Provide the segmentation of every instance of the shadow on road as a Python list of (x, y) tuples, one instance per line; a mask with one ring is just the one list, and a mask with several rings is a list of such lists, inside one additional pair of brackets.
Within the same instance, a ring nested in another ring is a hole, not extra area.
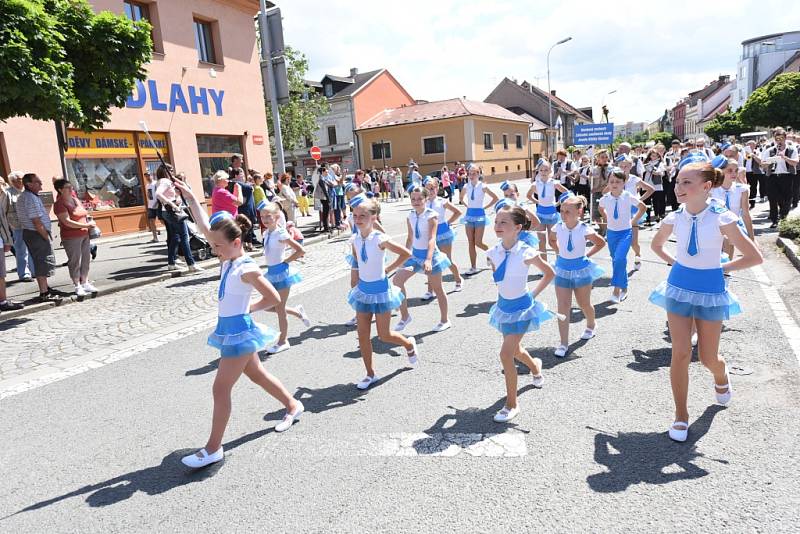
[[(96, 484), (85, 486), (69, 493), (33, 504), (11, 515), (37, 510), (73, 497), (85, 495), (87, 504), (92, 507), (101, 507), (119, 503), (128, 499), (139, 491), (151, 496), (162, 494), (175, 488), (209, 479), (218, 473), (225, 461), (218, 462), (202, 469), (191, 469), (183, 465), (180, 460), (183, 456), (193, 453), (197, 449), (180, 449), (169, 454), (162, 459), (159, 465), (149, 467), (127, 473)], [(222, 445), (227, 453), (240, 446), (274, 432), (274, 428), (267, 428), (245, 435)]]
[[(656, 484), (664, 484), (677, 481), (701, 478), (710, 473), (692, 462), (706, 456), (696, 450), (696, 443), (708, 432), (715, 415), (725, 408), (717, 405), (707, 407), (701, 417), (690, 425), (688, 441), (681, 443), (672, 442), (665, 432), (651, 433), (621, 433), (614, 435), (590, 427), (586, 428), (598, 432), (595, 436), (595, 449), (594, 458), (597, 463), (606, 466), (608, 471), (590, 475), (586, 479), (589, 486), (593, 491), (603, 493), (613, 493), (625, 491), (631, 486), (639, 483)], [(728, 465), (728, 460), (710, 459), (723, 464)]]
[(324, 323), (314, 325), (295, 337), (287, 338), (291, 345), (296, 345), (307, 339), (323, 339), (343, 336), (356, 331), (356, 326), (347, 326), (341, 323), (338, 324)]
[(467, 304), (461, 312), (456, 314), (456, 317), (463, 317), (461, 318), (473, 317), (479, 315), (488, 314), (490, 309), (495, 303), (495, 301), (487, 301), (485, 302), (477, 303), (473, 303)]
[(2, 316), (0, 316), (0, 332), (2, 332), (24, 324), (31, 321), (31, 319), (26, 317), (20, 318), (14, 318), (6, 320), (3, 320)]

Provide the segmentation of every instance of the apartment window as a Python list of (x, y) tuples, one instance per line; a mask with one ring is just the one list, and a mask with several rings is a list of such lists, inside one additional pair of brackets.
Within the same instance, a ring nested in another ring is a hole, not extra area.
[(329, 98), (333, 96), (333, 88), (332, 83), (329, 82), (325, 84), (324, 89), (324, 95)]
[(123, 1), (126, 17), (133, 21), (138, 21), (142, 20), (150, 22), (149, 7), (145, 4), (128, 0)]
[(491, 133), (485, 133), (483, 134), (484, 142), (484, 149), (487, 150), (493, 150), (493, 134)]
[(505, 168), (505, 169), (506, 174), (509, 170), (509, 166), (506, 165)]
[(126, 17), (134, 22), (143, 20), (148, 22), (151, 26), (151, 38), (153, 45), (153, 51), (159, 53), (163, 53), (163, 49), (161, 41), (161, 34), (158, 26), (158, 15), (155, 3), (145, 3), (132, 0), (124, 0), (123, 4)]
[(530, 137), (531, 141), (539, 141), (543, 140), (543, 135), (541, 132), (535, 131), (536, 132), (531, 132)]
[(491, 174), (494, 175), (495, 173), (495, 167), (491, 167)]
[(433, 137), (429, 137), (423, 138), (423, 154), (427, 155), (430, 154), (441, 154), (445, 152), (445, 144), (443, 136), (437, 136)]
[(372, 143), (371, 146), (372, 156), (372, 160), (391, 159), (391, 146), (389, 142), (385, 142), (381, 143), (380, 142), (376, 143)]
[(503, 150), (506, 151), (509, 149), (508, 136), (507, 134), (502, 134), (502, 136)]
[(214, 44), (212, 26), (211, 22), (194, 19), (195, 41), (198, 54), (198, 58), (201, 62), (217, 64), (217, 59)]
[(337, 143), (336, 128), (335, 126), (328, 126), (327, 128), (327, 132), (329, 143), (329, 145), (336, 145)]
[(519, 165), (517, 165), (517, 171), (520, 171), (521, 170), (521, 166)]
[(213, 176), (216, 171), (227, 169), (230, 164), (230, 159), (233, 154), (243, 154), (242, 137), (236, 136), (196, 135), (197, 147), (201, 172), (204, 193), (207, 198), (211, 196), (214, 185)]
[(310, 148), (313, 146), (313, 142), (312, 138), (308, 137), (305, 137), (305, 146), (306, 148)]
[(523, 147), (523, 136), (519, 134), (518, 133), (515, 137), (515, 142), (517, 150), (518, 149), (522, 149)]

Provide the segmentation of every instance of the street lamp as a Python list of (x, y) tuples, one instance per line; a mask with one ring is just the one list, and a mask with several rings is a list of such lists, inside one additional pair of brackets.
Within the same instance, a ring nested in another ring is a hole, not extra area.
[(548, 126), (551, 131), (553, 126), (552, 115), (552, 96), (550, 84), (550, 67), (549, 60), (551, 51), (557, 46), (565, 43), (571, 40), (573, 38), (570, 36), (559, 41), (550, 47), (547, 54), (547, 70), (548, 92), (548, 103), (549, 121)]
[(355, 158), (354, 151), (355, 143), (352, 141), (349, 142), (349, 146), (351, 153), (351, 164), (353, 168), (353, 172), (355, 172), (356, 167), (355, 162)]
[(606, 123), (610, 122), (609, 121), (608, 116), (608, 111), (605, 105), (605, 101), (606, 97), (617, 92), (617, 90), (615, 89), (610, 91), (604, 95), (601, 101), (601, 113), (604, 117), (605, 115)]

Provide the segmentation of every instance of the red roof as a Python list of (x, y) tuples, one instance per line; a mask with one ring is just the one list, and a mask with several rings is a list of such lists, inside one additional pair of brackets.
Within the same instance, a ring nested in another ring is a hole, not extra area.
[(451, 99), (420, 104), (385, 110), (380, 112), (360, 125), (359, 130), (445, 119), (449, 118), (469, 116), (479, 116), (528, 124), (528, 121), (516, 114), (496, 104), (466, 100), (462, 98)]

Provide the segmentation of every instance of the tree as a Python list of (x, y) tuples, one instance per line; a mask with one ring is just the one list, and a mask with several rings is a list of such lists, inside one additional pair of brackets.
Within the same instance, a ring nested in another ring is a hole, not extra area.
[(793, 72), (778, 75), (775, 79), (757, 89), (751, 94), (741, 110), (741, 119), (748, 124), (768, 127), (783, 126), (790, 126), (794, 128), (800, 128), (800, 73)]
[(133, 22), (125, 17), (106, 12), (95, 14), (86, 0), (3, 0), (0, 4), (0, 68), (0, 120), (24, 115), (39, 120), (53, 120), (89, 131), (99, 128), (110, 119), (111, 107), (122, 107), (136, 81), (146, 79), (145, 64), (150, 61), (152, 52), (151, 27), (147, 22)]
[(650, 137), (650, 140), (654, 141), (656, 144), (660, 143), (666, 147), (670, 147), (672, 139), (676, 138), (673, 133), (669, 132), (657, 132)]
[[(288, 103), (279, 106), (281, 125), (282, 142), (284, 150), (288, 151), (300, 146), (305, 146), (305, 139), (314, 139), (314, 134), (318, 127), (317, 119), (329, 111), (329, 105), (327, 99), (322, 95), (313, 91), (304, 84), (304, 77), (308, 69), (308, 61), (303, 53), (288, 46), (283, 50), (286, 62), (290, 97)], [(267, 105), (268, 130), (270, 134), (272, 152), (275, 156), (274, 129), (271, 107)]]
[(704, 128), (704, 132), (710, 137), (714, 139), (719, 139), (727, 135), (739, 135), (752, 129), (749, 124), (746, 124), (741, 117), (741, 110), (734, 112), (729, 109), (724, 112), (719, 114)]

